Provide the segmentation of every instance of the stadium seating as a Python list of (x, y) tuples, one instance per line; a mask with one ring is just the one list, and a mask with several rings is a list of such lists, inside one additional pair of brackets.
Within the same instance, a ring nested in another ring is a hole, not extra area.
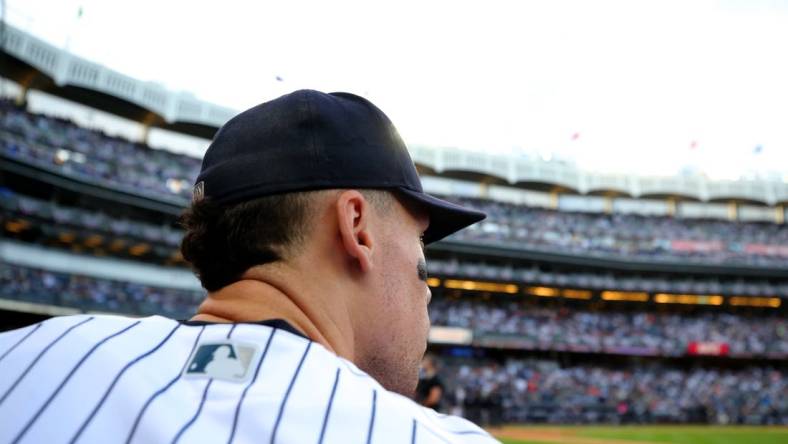
[(530, 307), (515, 301), (506, 302), (460, 299), (434, 298), (430, 305), (430, 315), (433, 325), (468, 328), (478, 335), (490, 334), (515, 336), (520, 347), (536, 349), (618, 353), (638, 355), (680, 356), (686, 354), (691, 343), (719, 343), (728, 346), (727, 354), (735, 356), (767, 356), (788, 358), (788, 324), (782, 314), (752, 316), (738, 315), (717, 311), (694, 314), (660, 313), (642, 310), (624, 312), (591, 310), (565, 307), (559, 308)]
[[(453, 236), (453, 240), (485, 245), (504, 245), (517, 248), (589, 256), (622, 258), (661, 262), (687, 261), (705, 264), (744, 265), (782, 267), (788, 266), (788, 230), (782, 225), (767, 223), (740, 223), (720, 220), (686, 219), (625, 214), (600, 214), (567, 212), (533, 208), (496, 201), (445, 196), (449, 199), (485, 211), (489, 216), (487, 220)], [(199, 170), (201, 160), (108, 136), (98, 131), (80, 127), (66, 120), (30, 113), (3, 100), (0, 104), (0, 155), (85, 182), (186, 206), (191, 196), (191, 185)]]
[(770, 223), (748, 223), (700, 219), (685, 219), (627, 214), (596, 214), (547, 210), (491, 201), (447, 196), (449, 200), (484, 211), (489, 216), (486, 220), (454, 235), (453, 239), (465, 241), (573, 254), (664, 262), (695, 262), (713, 264), (788, 266), (788, 230), (782, 225)]
[[(77, 207), (59, 205), (53, 202), (34, 198), (18, 194), (8, 189), (0, 188), (0, 219), (11, 222), (5, 229), (7, 235), (23, 239), (30, 242), (67, 246), (80, 245), (88, 250), (110, 251), (115, 256), (135, 256), (141, 259), (171, 259), (179, 256), (178, 249), (184, 232), (168, 224), (158, 225), (140, 221), (125, 217), (114, 217), (100, 211), (93, 211)], [(129, 247), (134, 245), (144, 246), (127, 255)]]
[(199, 170), (200, 160), (162, 150), (155, 150), (147, 146), (108, 136), (98, 131), (80, 127), (68, 121), (27, 112), (3, 100), (0, 104), (0, 152), (7, 157), (27, 162), (63, 175), (91, 182), (97, 185), (116, 188), (136, 194), (141, 194), (160, 199), (170, 197), (184, 204), (191, 198), (191, 185)]
[(144, 316), (157, 314), (177, 319), (188, 319), (193, 315), (197, 306), (204, 296), (203, 292), (170, 288), (154, 287), (131, 282), (124, 282), (56, 272), (9, 264), (0, 264), (0, 298), (54, 306), (75, 308), (81, 311), (93, 311), (119, 313)]
[(494, 425), (498, 422), (521, 423), (564, 423), (579, 424), (612, 423), (667, 423), (762, 424), (788, 424), (788, 373), (783, 369), (768, 367), (748, 367), (740, 369), (695, 368), (687, 369), (661, 364), (612, 368), (608, 366), (580, 365), (562, 367), (554, 360), (522, 359), (508, 359), (501, 363), (493, 360), (442, 358), (440, 373), (445, 383), (444, 410), (463, 415), (483, 424)]
[(488, 264), (471, 261), (433, 259), (428, 262), (430, 274), (438, 276), (522, 283), (597, 290), (614, 290), (656, 292), (683, 294), (687, 293), (759, 296), (788, 296), (788, 282), (751, 279), (744, 280), (740, 278), (726, 279), (724, 277), (694, 278), (680, 277), (661, 277), (650, 275), (629, 274), (625, 276), (618, 276), (610, 272), (566, 272), (543, 270), (536, 267), (514, 267)]
[[(624, 353), (644, 355), (680, 356), (685, 354), (691, 342), (713, 342), (726, 344), (730, 356), (788, 358), (788, 324), (781, 315), (747, 317), (721, 312), (698, 314), (659, 314), (642, 311), (631, 313), (566, 308), (528, 307), (515, 301), (501, 302), (465, 299), (434, 298), (430, 306), (430, 315), (433, 325), (468, 328), (480, 335), (489, 334), (517, 336), (520, 348), (597, 353)], [(84, 311), (105, 311), (139, 315), (162, 314), (181, 319), (189, 318), (204, 296), (203, 292), (152, 286), (56, 272), (9, 264), (0, 267), (0, 298), (75, 308)]]

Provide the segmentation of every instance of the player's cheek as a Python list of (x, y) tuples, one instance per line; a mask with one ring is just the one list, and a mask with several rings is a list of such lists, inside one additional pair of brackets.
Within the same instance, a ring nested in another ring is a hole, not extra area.
[(428, 304), (425, 302), (423, 306), (421, 307), (420, 312), (420, 326), (425, 336), (425, 340), (429, 333), (431, 325), (431, 321), (429, 315)]

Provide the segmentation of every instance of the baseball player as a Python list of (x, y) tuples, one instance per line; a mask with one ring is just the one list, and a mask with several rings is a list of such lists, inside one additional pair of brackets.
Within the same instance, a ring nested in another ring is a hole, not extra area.
[(60, 317), (0, 335), (0, 443), (496, 443), (488, 433), (462, 418), (439, 414), (410, 400), (418, 380), (420, 360), (426, 348), (429, 325), (427, 306), (430, 299), (423, 246), (482, 219), (484, 215), (425, 195), (407, 150), (389, 119), (371, 102), (349, 93), (325, 94), (304, 89), (245, 111), (221, 127), (206, 154), (194, 190), (194, 201), (182, 220), (186, 231), (181, 250), (209, 293), (193, 319), (181, 322), (157, 316), (142, 319), (102, 315)]

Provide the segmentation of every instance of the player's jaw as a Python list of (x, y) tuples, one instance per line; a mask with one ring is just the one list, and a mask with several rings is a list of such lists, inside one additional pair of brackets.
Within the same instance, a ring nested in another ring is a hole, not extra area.
[(426, 348), (430, 324), (427, 308), (432, 293), (426, 283), (426, 267), (421, 236), (427, 225), (427, 218), (402, 205), (397, 205), (396, 210), (383, 221), (386, 226), (381, 237), (374, 271), (377, 284), (373, 291), (380, 291), (378, 308), (381, 324), (372, 334), (376, 336), (374, 358), (367, 357), (371, 368), (365, 369), (386, 388), (407, 396), (411, 396), (416, 387), (420, 362)]

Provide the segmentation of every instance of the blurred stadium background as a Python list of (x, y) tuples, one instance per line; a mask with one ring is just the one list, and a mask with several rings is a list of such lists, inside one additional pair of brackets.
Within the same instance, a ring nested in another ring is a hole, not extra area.
[[(593, 173), (559, 160), (416, 146), (411, 151), (427, 191), (488, 212), (489, 219), (428, 249), (432, 292), (430, 345), (444, 389), (440, 410), (466, 416), (515, 442), (559, 442), (598, 443), (617, 438), (635, 442), (788, 442), (787, 429), (770, 426), (788, 426), (788, 230), (785, 225), (788, 185), (780, 177), (720, 182), (697, 174), (657, 177)], [(5, 25), (1, 71), (4, 98), (0, 105), (0, 330), (15, 328), (52, 316), (84, 311), (189, 318), (204, 293), (177, 251), (182, 232), (175, 221), (188, 202), (200, 161), (198, 157), (150, 147), (150, 137), (181, 139), (204, 144), (234, 111), (137, 79), (69, 53), (11, 25)], [(141, 136), (134, 140), (109, 135), (108, 124), (139, 127)], [(659, 428), (664, 424), (747, 425), (751, 428)], [(624, 427), (564, 428), (560, 425), (628, 425)], [(543, 428), (517, 428), (511, 424), (542, 424)]]

